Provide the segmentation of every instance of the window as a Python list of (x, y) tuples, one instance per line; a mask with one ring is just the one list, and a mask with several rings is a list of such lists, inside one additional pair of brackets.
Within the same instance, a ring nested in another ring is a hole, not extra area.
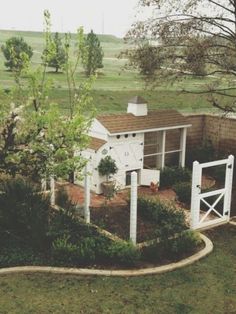
[(149, 132), (144, 134), (144, 169), (160, 169), (162, 165), (162, 148), (163, 136), (163, 132)]
[(120, 139), (120, 135), (117, 135), (116, 138), (119, 139)]
[(128, 134), (125, 134), (124, 137), (127, 138), (128, 138)]
[(184, 135), (183, 129), (175, 129), (173, 130), (167, 130), (155, 132), (151, 132), (145, 133), (144, 138), (144, 169), (160, 169), (166, 166), (172, 166), (179, 165), (181, 157), (183, 147), (181, 145), (182, 139)]
[(136, 133), (133, 133), (132, 136), (135, 137), (136, 137)]

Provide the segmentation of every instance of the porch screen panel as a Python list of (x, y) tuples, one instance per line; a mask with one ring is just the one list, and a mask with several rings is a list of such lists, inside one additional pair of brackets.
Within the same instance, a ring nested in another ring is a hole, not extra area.
[(166, 132), (166, 136), (165, 155), (165, 166), (179, 166), (180, 162), (181, 144), (181, 129), (177, 129), (173, 130), (167, 130)]
[(167, 130), (166, 133), (166, 145), (165, 150), (166, 152), (180, 150), (181, 134), (181, 133), (180, 129), (177, 129), (173, 130)]
[(149, 132), (144, 134), (144, 168), (147, 169), (160, 169), (161, 167), (162, 153), (162, 140), (163, 132)]

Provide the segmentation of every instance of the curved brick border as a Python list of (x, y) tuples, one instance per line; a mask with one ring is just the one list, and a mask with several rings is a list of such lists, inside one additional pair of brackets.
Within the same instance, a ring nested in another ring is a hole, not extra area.
[(73, 268), (51, 267), (29, 266), (6, 268), (0, 269), (0, 275), (12, 274), (17, 273), (42, 273), (65, 274), (80, 275), (95, 276), (99, 275), (106, 276), (117, 276), (121, 277), (138, 276), (163, 273), (171, 271), (190, 265), (211, 253), (213, 249), (213, 244), (211, 240), (204, 235), (200, 234), (201, 238), (205, 244), (205, 248), (193, 255), (178, 262), (165, 265), (157, 267), (148, 268), (133, 270), (101, 270), (91, 269)]

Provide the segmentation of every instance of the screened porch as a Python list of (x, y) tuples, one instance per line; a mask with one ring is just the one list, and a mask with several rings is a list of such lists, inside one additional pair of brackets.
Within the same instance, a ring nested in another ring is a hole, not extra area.
[(186, 138), (187, 134), (187, 128), (178, 128), (174, 129), (170, 129), (152, 132), (148, 132), (144, 134), (144, 169), (161, 169), (167, 166), (180, 166), (185, 167)]

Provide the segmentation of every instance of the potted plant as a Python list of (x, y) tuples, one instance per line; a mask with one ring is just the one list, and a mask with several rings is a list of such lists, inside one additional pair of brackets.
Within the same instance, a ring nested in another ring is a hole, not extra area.
[(105, 176), (106, 176), (106, 181), (101, 183), (103, 191), (103, 194), (107, 197), (112, 197), (114, 193), (115, 189), (115, 181), (109, 181), (109, 176), (114, 174), (117, 173), (118, 169), (116, 165), (116, 164), (115, 160), (110, 157), (112, 156), (106, 156), (106, 157), (101, 159), (99, 164), (98, 167), (98, 171), (100, 175)]

